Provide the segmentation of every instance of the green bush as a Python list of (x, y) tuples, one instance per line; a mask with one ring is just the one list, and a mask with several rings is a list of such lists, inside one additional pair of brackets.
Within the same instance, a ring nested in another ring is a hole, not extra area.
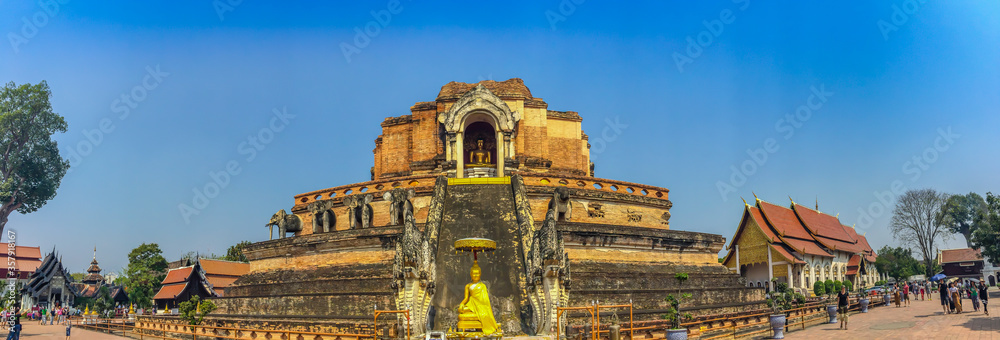
[(834, 281), (834, 289), (832, 293), (830, 294), (835, 294), (840, 293), (843, 284), (841, 281), (837, 280), (838, 281)]
[(824, 282), (826, 294), (831, 295), (829, 294), (834, 294), (836, 293), (834, 281), (829, 279)]
[(844, 280), (843, 285), (848, 288), (847, 289), (848, 292), (852, 292), (853, 290), (853, 283), (850, 281), (845, 281)]
[(819, 281), (816, 281), (813, 287), (813, 291), (816, 296), (822, 296), (826, 294), (825, 286), (823, 282)]

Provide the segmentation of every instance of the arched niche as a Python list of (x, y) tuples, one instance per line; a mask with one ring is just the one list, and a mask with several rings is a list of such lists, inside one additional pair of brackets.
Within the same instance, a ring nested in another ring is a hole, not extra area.
[(473, 150), (469, 146), (476, 146), (477, 140), (466, 140), (466, 131), (470, 126), (477, 129), (483, 125), (475, 123), (488, 123), (495, 133), (496, 146), (491, 156), (495, 156), (496, 172), (498, 176), (504, 176), (504, 160), (514, 159), (514, 141), (517, 123), (521, 118), (521, 114), (510, 109), (502, 100), (481, 84), (466, 93), (446, 112), (438, 116), (439, 123), (441, 123), (446, 133), (446, 160), (456, 162), (456, 177), (464, 177), (464, 170), (468, 161), (467, 150)]

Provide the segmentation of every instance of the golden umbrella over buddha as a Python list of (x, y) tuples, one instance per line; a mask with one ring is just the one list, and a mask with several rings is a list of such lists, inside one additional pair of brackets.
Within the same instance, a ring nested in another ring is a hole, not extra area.
[(462, 338), (480, 335), (491, 335), (498, 336), (503, 333), (495, 320), (489, 298), (488, 290), (485, 284), (480, 281), (482, 272), (478, 264), (478, 252), (485, 251), (491, 251), (496, 249), (496, 242), (488, 239), (478, 238), (468, 238), (457, 240), (454, 244), (456, 251), (473, 252), (474, 263), (470, 271), (471, 282), (464, 287), (464, 298), (457, 308), (458, 316), (458, 323), (456, 336)]

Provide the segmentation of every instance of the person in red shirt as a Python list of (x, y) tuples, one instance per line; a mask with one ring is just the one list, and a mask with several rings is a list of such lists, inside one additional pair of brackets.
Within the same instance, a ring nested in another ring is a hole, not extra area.
[(909, 306), (910, 299), (909, 298), (910, 289), (909, 285), (905, 282), (903, 284), (903, 294), (902, 292), (903, 305), (907, 307)]

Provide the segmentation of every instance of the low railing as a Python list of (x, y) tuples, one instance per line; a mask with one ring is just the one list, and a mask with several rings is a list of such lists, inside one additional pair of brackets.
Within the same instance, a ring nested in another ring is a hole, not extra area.
[(378, 196), (378, 193), (391, 190), (395, 188), (410, 188), (433, 187), (436, 181), (437, 175), (423, 175), (421, 176), (414, 176), (383, 179), (339, 186), (296, 195), (295, 200), (295, 205), (307, 204), (315, 201), (335, 198), (346, 195), (361, 193), (369, 193)]
[[(617, 193), (663, 199), (668, 199), (669, 190), (665, 188), (621, 181), (582, 176), (556, 175), (522, 174), (526, 186), (546, 186), (553, 187), (564, 186), (583, 189)], [(421, 188), (434, 186), (438, 174), (382, 179), (339, 186), (295, 195), (295, 205), (307, 204), (318, 200), (331, 199), (357, 193), (369, 193), (375, 195), (396, 188)]]
[(142, 320), (137, 320), (133, 330), (134, 336), (140, 339), (189, 339), (196, 340), (200, 337), (204, 338), (225, 339), (293, 339), (328, 340), (352, 340), (375, 339), (374, 335), (368, 334), (334, 333), (286, 330), (277, 330), (225, 327), (171, 323)]
[(613, 192), (638, 196), (644, 196), (666, 200), (668, 197), (669, 189), (641, 184), (591, 177), (558, 175), (556, 176), (547, 176), (535, 174), (528, 174), (523, 176), (525, 186), (547, 186), (554, 187), (563, 186), (575, 188), (608, 192)]

